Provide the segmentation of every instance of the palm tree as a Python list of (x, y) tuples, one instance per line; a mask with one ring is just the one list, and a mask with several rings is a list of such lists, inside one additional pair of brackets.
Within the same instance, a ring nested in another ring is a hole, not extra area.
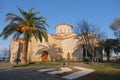
[(24, 49), (24, 54), (22, 58), (21, 63), (25, 64), (27, 61), (27, 56), (29, 41), (32, 39), (30, 38), (34, 36), (36, 40), (39, 40), (40, 42), (44, 39), (41, 38), (43, 38), (47, 41), (48, 41), (48, 37), (46, 28), (44, 27), (49, 25), (46, 24), (46, 18), (42, 16), (38, 17), (35, 15), (41, 13), (39, 12), (33, 12), (34, 8), (32, 8), (27, 12), (26, 12), (22, 10), (18, 7), (18, 9), (20, 13), (23, 16), (19, 16), (13, 13), (8, 13), (6, 18), (5, 21), (10, 21), (8, 25), (4, 27), (3, 31), (0, 33), (0, 37), (3, 37), (3, 39), (7, 39), (10, 35), (14, 34), (13, 38), (17, 39), (22, 35), (23, 35), (24, 47), (25, 51)]

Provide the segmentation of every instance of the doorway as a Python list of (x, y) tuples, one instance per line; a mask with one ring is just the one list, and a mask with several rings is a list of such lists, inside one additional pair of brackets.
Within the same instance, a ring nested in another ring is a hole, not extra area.
[(42, 61), (48, 61), (48, 51), (43, 51), (42, 54)]

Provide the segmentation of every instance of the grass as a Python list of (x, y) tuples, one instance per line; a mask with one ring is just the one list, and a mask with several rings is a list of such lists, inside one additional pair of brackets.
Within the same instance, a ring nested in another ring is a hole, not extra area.
[(91, 68), (97, 70), (120, 70), (120, 64), (115, 64), (111, 63), (113, 64), (100, 63), (95, 63), (93, 64), (88, 66), (88, 68)]
[(89, 68), (90, 68), (95, 70), (96, 71), (92, 73), (77, 79), (75, 80), (120, 80), (120, 64), (108, 64), (98, 63), (94, 63), (94, 64), (86, 66), (84, 67)]
[(57, 62), (29, 62), (31, 63), (23, 64), (18, 64), (13, 66), (16, 67), (22, 67), (35, 66), (55, 66), (61, 64)]
[[(74, 80), (120, 80), (120, 64), (114, 64), (110, 63), (112, 64), (104, 63), (95, 63), (91, 65), (92, 64), (78, 64), (81, 62), (71, 62), (73, 66), (74, 65), (77, 63), (77, 65), (82, 67), (94, 69), (96, 71), (92, 73), (84, 76), (77, 79)], [(34, 66), (32, 67), (37, 66), (46, 66), (44, 67), (49, 66), (53, 66), (60, 65), (60, 62), (31, 62), (31, 63), (24, 65), (19, 64), (14, 66), (15, 67), (21, 67)]]

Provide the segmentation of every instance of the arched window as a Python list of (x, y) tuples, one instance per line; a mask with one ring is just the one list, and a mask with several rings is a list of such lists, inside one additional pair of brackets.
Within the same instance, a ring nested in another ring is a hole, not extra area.
[(70, 28), (68, 32), (70, 33), (70, 31), (71, 33)]
[(56, 29), (56, 33), (59, 33), (57, 31)]
[(62, 29), (60, 29), (60, 33), (62, 33)]
[(67, 29), (66, 32), (69, 33), (69, 29)]
[(66, 29), (64, 27), (64, 33), (66, 33)]
[(69, 29), (69, 33), (73, 32), (71, 31), (73, 30)]

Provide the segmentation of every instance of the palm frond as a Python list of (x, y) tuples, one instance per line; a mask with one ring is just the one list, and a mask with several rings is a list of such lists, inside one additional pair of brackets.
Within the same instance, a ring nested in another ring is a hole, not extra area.
[(12, 20), (16, 17), (10, 16), (8, 16), (5, 20), (5, 22), (10, 21), (8, 20)]
[(41, 43), (42, 41), (42, 36), (40, 31), (38, 29), (36, 32), (35, 30), (33, 34), (37, 42), (39, 40)]
[(38, 31), (33, 31), (33, 35), (35, 38), (37, 42), (39, 38), (39, 31), (37, 30)]
[(25, 21), (21, 18), (15, 18), (13, 19), (12, 19), (10, 23), (16, 23), (25, 24)]
[(34, 15), (39, 14), (40, 14), (40, 12), (35, 12), (32, 14), (36, 14)]
[(15, 18), (19, 18), (23, 19), (21, 17), (17, 16), (17, 15), (12, 13), (8, 13), (7, 15), (7, 19), (6, 17), (5, 21), (12, 20)]
[(39, 20), (43, 19), (41, 20), (45, 20), (47, 19), (43, 16), (38, 17)]
[(18, 27), (18, 24), (14, 23), (12, 24), (8, 24), (3, 30), (3, 32), (5, 32), (11, 29), (16, 29), (14, 28)]
[(35, 8), (31, 8), (29, 11), (29, 14), (32, 14), (32, 12), (34, 9)]
[(18, 7), (17, 7), (24, 19), (26, 20), (26, 15), (27, 13), (22, 10)]
[(13, 13), (7, 13), (6, 16), (12, 16), (16, 17), (17, 15)]
[(39, 32), (39, 36), (38, 34), (39, 40), (41, 43), (42, 41), (42, 36), (40, 30)]
[(14, 30), (10, 30), (8, 31), (4, 33), (3, 33), (2, 37), (3, 35), (3, 39), (7, 39), (10, 35), (14, 34)]
[(20, 37), (21, 33), (17, 32), (16, 32), (13, 37), (14, 38), (18, 39)]
[(41, 33), (45, 40), (46, 41), (48, 42), (48, 33), (46, 32), (41, 32)]

